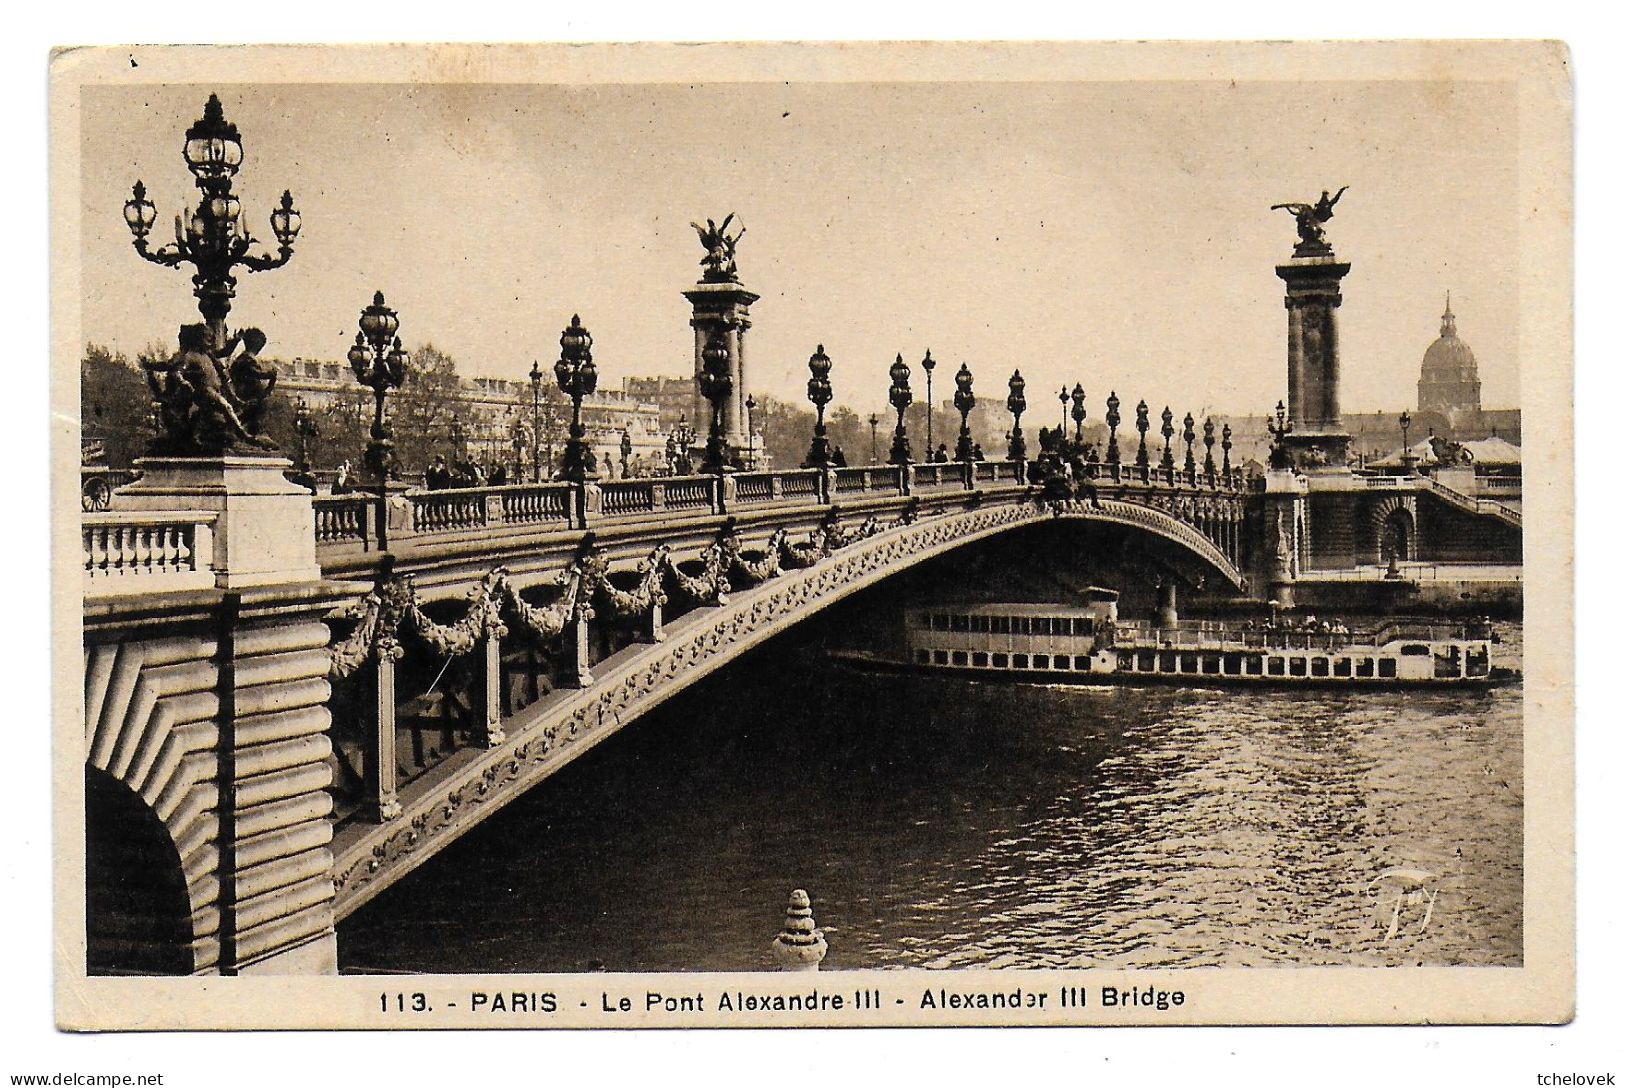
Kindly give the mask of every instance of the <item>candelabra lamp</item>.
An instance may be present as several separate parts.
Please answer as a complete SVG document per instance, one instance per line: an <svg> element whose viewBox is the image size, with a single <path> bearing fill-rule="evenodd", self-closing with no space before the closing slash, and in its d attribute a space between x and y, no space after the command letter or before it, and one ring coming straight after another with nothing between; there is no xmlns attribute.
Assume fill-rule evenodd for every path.
<svg viewBox="0 0 1625 1088"><path fill-rule="evenodd" d="M1083 435L1083 428L1087 415L1085 400L1086 395L1081 383L1076 383L1072 391L1072 398L1071 417L1074 423L1074 441L1081 446Z"/></svg>
<svg viewBox="0 0 1625 1088"><path fill-rule="evenodd" d="M1161 434L1164 439L1164 448L1160 462L1160 467L1170 473L1175 470L1176 464L1171 445L1175 430L1171 408L1165 406L1161 417L1162 421Z"/></svg>
<svg viewBox="0 0 1625 1088"><path fill-rule="evenodd" d="M560 339L561 356L554 364L555 378L561 393L570 399L572 408L569 434L565 447L561 469L564 479L581 483L597 474L582 420L582 400L596 391L597 373L591 352L592 339L589 331L582 326L578 315L573 315L570 324L562 333Z"/></svg>
<svg viewBox="0 0 1625 1088"><path fill-rule="evenodd" d="M902 359L900 352L889 370L891 382L888 395L890 403L898 415L888 462L895 465L906 465L913 461L906 428L905 413L913 398L909 383L911 369Z"/></svg>
<svg viewBox="0 0 1625 1088"><path fill-rule="evenodd" d="M1222 429L1221 447L1223 454L1222 472L1228 478L1233 472L1231 459L1232 441L1232 428L1227 422Z"/></svg>
<svg viewBox="0 0 1625 1088"><path fill-rule="evenodd" d="M1216 473L1216 466L1213 454L1213 448L1215 444L1215 426L1211 418L1207 416L1202 427L1205 452L1203 470L1206 476L1211 479Z"/></svg>
<svg viewBox="0 0 1625 1088"><path fill-rule="evenodd" d="M1027 406L1025 395L1026 383L1018 368L1013 373L1008 383L1009 393L1006 404L1014 419L1013 427L1009 437L1008 448L1009 459L1013 461L1024 461L1026 452L1025 443L1020 424L1021 418Z"/></svg>
<svg viewBox="0 0 1625 1088"><path fill-rule="evenodd" d="M1120 452L1117 439L1117 429L1121 422L1120 409L1121 403L1114 389L1108 396L1106 420L1109 431L1109 435L1105 461L1112 466L1120 463Z"/></svg>
<svg viewBox="0 0 1625 1088"><path fill-rule="evenodd" d="M1181 438L1185 447L1184 466L1185 473L1188 478L1194 478L1196 471L1196 463L1194 455L1195 433L1195 421L1193 415L1188 412L1184 418Z"/></svg>
<svg viewBox="0 0 1625 1088"><path fill-rule="evenodd" d="M817 413L812 442L803 467L825 469L832 465L832 454L825 422L825 409L832 399L833 392L830 377L832 362L825 352L823 345L819 344L807 364L811 375L807 384L807 398L815 407Z"/></svg>
<svg viewBox="0 0 1625 1088"><path fill-rule="evenodd" d="M1147 403L1142 399L1136 407L1136 420L1135 425L1139 435L1139 442L1136 457L1136 467L1141 470L1142 478L1148 472L1150 462L1146 436L1149 429L1149 409Z"/></svg>
<svg viewBox="0 0 1625 1088"><path fill-rule="evenodd" d="M955 449L955 461L969 462L974 459L974 447L968 425L968 415L975 405L976 401L973 389L973 375L967 364L963 362L955 376L956 389L953 401L955 408L962 417Z"/></svg>
<svg viewBox="0 0 1625 1088"><path fill-rule="evenodd" d="M733 382L729 370L730 355L727 346L720 338L714 337L706 345L702 353L703 367L700 377L700 393L710 402L712 417L701 467L703 473L720 474L729 470L723 415L723 406L733 391Z"/></svg>

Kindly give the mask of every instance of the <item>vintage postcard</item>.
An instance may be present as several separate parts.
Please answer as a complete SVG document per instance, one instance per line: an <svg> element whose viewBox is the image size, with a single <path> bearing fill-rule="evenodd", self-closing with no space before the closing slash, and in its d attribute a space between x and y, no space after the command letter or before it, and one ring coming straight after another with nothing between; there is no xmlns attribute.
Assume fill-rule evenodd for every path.
<svg viewBox="0 0 1625 1088"><path fill-rule="evenodd" d="M56 1019L63 1029L1562 1023L1574 1012L1570 79L1565 48L1548 42L1544 43L903 44L96 48L55 53L52 77Z"/></svg>

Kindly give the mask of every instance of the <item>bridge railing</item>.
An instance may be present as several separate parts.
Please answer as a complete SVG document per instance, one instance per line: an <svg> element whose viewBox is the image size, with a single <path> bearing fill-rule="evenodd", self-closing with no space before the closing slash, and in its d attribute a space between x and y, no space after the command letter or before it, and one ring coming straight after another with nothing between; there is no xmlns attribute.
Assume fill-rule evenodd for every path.
<svg viewBox="0 0 1625 1088"><path fill-rule="evenodd" d="M972 485L968 462L937 462L911 465L911 491L915 493L948 490L965 490Z"/></svg>
<svg viewBox="0 0 1625 1088"><path fill-rule="evenodd" d="M317 546L356 543L364 547L376 538L376 515L378 507L376 498L362 493L317 496L313 501Z"/></svg>
<svg viewBox="0 0 1625 1088"><path fill-rule="evenodd" d="M867 493L875 493L901 495L905 492L903 468L893 465L883 466L852 466L835 469L832 491L835 495L849 495Z"/></svg>
<svg viewBox="0 0 1625 1088"><path fill-rule="evenodd" d="M98 597L128 594L149 594L213 586L215 582L213 529L218 516L212 513L184 512L119 511L87 514L82 517L83 571L85 595Z"/></svg>

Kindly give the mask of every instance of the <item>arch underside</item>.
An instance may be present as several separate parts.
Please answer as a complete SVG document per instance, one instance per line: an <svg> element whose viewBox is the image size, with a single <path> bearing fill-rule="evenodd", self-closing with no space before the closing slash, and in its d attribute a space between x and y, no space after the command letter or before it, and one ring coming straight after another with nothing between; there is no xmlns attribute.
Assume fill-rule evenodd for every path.
<svg viewBox="0 0 1625 1088"><path fill-rule="evenodd" d="M344 918L495 811L630 722L767 640L847 597L912 566L987 537L1056 518L1107 523L1153 533L1197 555L1239 589L1245 580L1220 549L1199 532L1163 512L1105 499L1086 508L1062 508L1023 502L942 513L892 528L842 549L811 567L787 571L736 593L724 604L692 610L665 627L664 642L635 644L593 665L597 680L590 687L557 690L503 720L504 742L472 754L464 764L416 792L403 790L401 815L385 824L347 829L335 843L335 916Z"/></svg>

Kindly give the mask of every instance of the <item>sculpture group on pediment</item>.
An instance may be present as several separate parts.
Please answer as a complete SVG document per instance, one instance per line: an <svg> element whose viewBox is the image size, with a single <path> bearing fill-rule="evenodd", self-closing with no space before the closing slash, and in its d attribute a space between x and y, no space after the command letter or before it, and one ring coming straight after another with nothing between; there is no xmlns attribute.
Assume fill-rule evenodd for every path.
<svg viewBox="0 0 1625 1088"><path fill-rule="evenodd" d="M163 456L194 456L276 449L273 441L263 433L269 401L277 383L277 368L260 357L267 339L258 328L247 328L218 344L208 324L197 323L180 326L177 353L166 359L144 359L141 364L151 393L157 404L161 432L149 452Z"/></svg>

